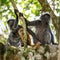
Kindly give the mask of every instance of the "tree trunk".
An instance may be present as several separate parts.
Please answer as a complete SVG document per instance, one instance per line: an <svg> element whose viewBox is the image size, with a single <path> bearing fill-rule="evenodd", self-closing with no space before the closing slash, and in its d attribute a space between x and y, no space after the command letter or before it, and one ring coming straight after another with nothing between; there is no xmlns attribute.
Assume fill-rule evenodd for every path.
<svg viewBox="0 0 60 60"><path fill-rule="evenodd" d="M60 31L59 29L58 36L59 41L58 50L58 60L60 60Z"/></svg>

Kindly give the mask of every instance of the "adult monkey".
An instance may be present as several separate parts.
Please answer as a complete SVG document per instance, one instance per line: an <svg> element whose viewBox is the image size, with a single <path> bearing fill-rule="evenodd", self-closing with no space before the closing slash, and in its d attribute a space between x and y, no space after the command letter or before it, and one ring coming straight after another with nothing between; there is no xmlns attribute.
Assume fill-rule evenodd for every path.
<svg viewBox="0 0 60 60"><path fill-rule="evenodd" d="M19 35L18 34L18 30L22 28L22 26L19 26L18 23L18 16L16 16L16 19L9 19L7 22L8 25L11 31L8 38L7 43L9 45L17 47L21 45L19 44L23 44L21 46L24 44L21 42L21 39Z"/></svg>
<svg viewBox="0 0 60 60"><path fill-rule="evenodd" d="M51 16L50 18L50 14L46 13L47 14L43 14L40 18L40 20L38 20L30 22L26 20L27 21L27 25L30 26L35 26L36 28L36 33L35 33L37 37L43 45L46 44L50 44L51 43L55 45L56 44L58 43L54 43L54 38L50 28L49 23ZM36 43L36 40L34 38L34 43Z"/></svg>

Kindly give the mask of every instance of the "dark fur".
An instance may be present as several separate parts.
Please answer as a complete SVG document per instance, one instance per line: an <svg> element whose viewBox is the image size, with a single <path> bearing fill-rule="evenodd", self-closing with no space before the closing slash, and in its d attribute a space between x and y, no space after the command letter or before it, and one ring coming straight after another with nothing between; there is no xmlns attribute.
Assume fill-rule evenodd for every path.
<svg viewBox="0 0 60 60"><path fill-rule="evenodd" d="M35 26L36 28L36 33L35 33L37 38L38 38L39 41L43 44L48 44L52 43L53 44L57 44L55 43L54 42L54 38L50 28L49 23L51 16L50 18L50 14L46 13L47 14L43 14L40 18L40 20L32 21L30 22L26 20L27 21L27 25L30 26ZM36 41L34 37L34 43L38 42Z"/></svg>

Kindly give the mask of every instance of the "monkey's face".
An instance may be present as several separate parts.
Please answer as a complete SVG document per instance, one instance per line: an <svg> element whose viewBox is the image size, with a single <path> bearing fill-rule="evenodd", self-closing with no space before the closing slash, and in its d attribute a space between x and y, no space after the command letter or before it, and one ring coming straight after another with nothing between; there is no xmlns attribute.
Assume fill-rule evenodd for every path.
<svg viewBox="0 0 60 60"><path fill-rule="evenodd" d="M7 21L9 27L12 31L12 27L13 25L15 20L11 19Z"/></svg>
<svg viewBox="0 0 60 60"><path fill-rule="evenodd" d="M48 24L50 20L50 15L46 13L47 14L42 15L40 18L43 23L47 23Z"/></svg>

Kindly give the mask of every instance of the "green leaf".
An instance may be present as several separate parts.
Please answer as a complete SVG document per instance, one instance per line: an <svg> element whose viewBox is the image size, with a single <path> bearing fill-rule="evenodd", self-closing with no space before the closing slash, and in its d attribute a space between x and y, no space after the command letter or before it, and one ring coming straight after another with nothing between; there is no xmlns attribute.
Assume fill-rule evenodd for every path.
<svg viewBox="0 0 60 60"><path fill-rule="evenodd" d="M1 0L1 5L2 5L6 4L7 0Z"/></svg>

